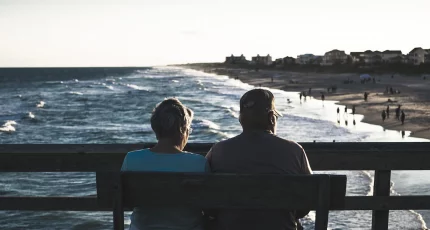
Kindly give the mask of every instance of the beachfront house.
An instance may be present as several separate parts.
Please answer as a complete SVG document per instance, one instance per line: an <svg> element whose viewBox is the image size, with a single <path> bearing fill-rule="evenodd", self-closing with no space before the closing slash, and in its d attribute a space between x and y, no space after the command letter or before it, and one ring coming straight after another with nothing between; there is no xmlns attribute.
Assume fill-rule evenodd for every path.
<svg viewBox="0 0 430 230"><path fill-rule="evenodd" d="M425 55L425 59L424 63L429 64L430 64L430 49L425 50L427 51L427 54Z"/></svg>
<svg viewBox="0 0 430 230"><path fill-rule="evenodd" d="M232 54L231 56L227 56L225 59L225 63L230 64L247 64L248 62L243 54L239 56L235 56Z"/></svg>
<svg viewBox="0 0 430 230"><path fill-rule="evenodd" d="M272 58L269 54L266 56L261 56L259 55L252 57L252 62L253 64L262 65L271 65L272 63Z"/></svg>
<svg viewBox="0 0 430 230"><path fill-rule="evenodd" d="M403 53L399 50L386 50L381 53L382 61L384 63L400 63L402 60Z"/></svg>
<svg viewBox="0 0 430 230"><path fill-rule="evenodd" d="M425 62L425 55L428 54L427 50L422 49L421 47L416 47L418 48L415 48L409 52L408 56L412 64L417 65L419 65Z"/></svg>
<svg viewBox="0 0 430 230"><path fill-rule="evenodd" d="M404 55L403 55L401 51L397 50L386 50L382 52L378 51L375 51L367 50L364 52L352 52L350 53L352 60L353 63L359 63L367 65L376 65L382 63L404 63L405 61Z"/></svg>
<svg viewBox="0 0 430 230"><path fill-rule="evenodd" d="M280 58L276 59L275 61L275 65L279 67L280 66L292 65L295 64L296 59L292 57L286 56L288 57Z"/></svg>
<svg viewBox="0 0 430 230"><path fill-rule="evenodd" d="M277 67L285 65L284 64L284 60L281 58L279 58L275 60L275 64Z"/></svg>
<svg viewBox="0 0 430 230"><path fill-rule="evenodd" d="M296 59L292 57L286 56L288 57L284 57L283 60L284 65L292 65L296 63Z"/></svg>
<svg viewBox="0 0 430 230"><path fill-rule="evenodd" d="M366 65L376 65L381 63L383 59L382 56L382 52L378 51L375 51L367 50L364 52L353 52L355 53L359 53L359 58L358 60Z"/></svg>
<svg viewBox="0 0 430 230"><path fill-rule="evenodd" d="M340 50L335 49L333 50L328 52L327 51L323 57L323 62L322 60L321 65L324 65L329 66L335 64L346 64L347 62L348 56L345 52Z"/></svg>
<svg viewBox="0 0 430 230"><path fill-rule="evenodd" d="M315 60L317 57L316 55L310 54L301 54L303 55L298 55L296 61L297 64L302 64L300 65L309 64L314 64Z"/></svg>
<svg viewBox="0 0 430 230"><path fill-rule="evenodd" d="M352 59L353 64L354 63L364 63L364 56L363 58L364 52L350 52L350 55Z"/></svg>

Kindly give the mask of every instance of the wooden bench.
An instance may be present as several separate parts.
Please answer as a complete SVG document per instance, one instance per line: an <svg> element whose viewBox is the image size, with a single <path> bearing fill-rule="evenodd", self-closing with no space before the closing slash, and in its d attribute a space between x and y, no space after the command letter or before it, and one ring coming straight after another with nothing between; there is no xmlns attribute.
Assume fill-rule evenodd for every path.
<svg viewBox="0 0 430 230"><path fill-rule="evenodd" d="M124 207L128 210L133 207L146 206L186 206L190 207L219 209L228 208L257 209L316 210L315 229L327 229L329 210L344 208L346 188L346 176L342 175L252 175L183 173L157 173L127 172L116 176L114 184L114 230L124 230Z"/></svg>

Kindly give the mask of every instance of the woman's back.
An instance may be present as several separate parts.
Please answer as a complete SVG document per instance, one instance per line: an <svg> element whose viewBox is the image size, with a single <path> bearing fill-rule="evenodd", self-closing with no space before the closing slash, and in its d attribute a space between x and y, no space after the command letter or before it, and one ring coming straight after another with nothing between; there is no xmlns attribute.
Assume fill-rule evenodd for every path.
<svg viewBox="0 0 430 230"><path fill-rule="evenodd" d="M200 155L185 152L181 153L155 153L148 149L133 151L128 153L124 160L121 171L159 172L208 172L206 159ZM201 230L202 228L201 218L202 214L201 210L192 209L185 207L168 207L152 208L139 207L134 209L131 219L131 230L155 230L153 229Z"/></svg>

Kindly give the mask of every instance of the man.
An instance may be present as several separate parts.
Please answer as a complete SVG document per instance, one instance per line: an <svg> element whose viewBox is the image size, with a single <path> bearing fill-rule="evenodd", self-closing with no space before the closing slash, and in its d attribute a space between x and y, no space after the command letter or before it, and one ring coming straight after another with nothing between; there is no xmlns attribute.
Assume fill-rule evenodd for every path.
<svg viewBox="0 0 430 230"><path fill-rule="evenodd" d="M220 142L214 145L207 155L208 162L212 171L218 173L259 174L312 174L305 152L301 146L295 142L283 139L275 135L276 130L277 120L281 115L275 108L274 97L270 91L262 89L253 89L244 94L240 100L240 115L239 120L244 131L239 135L230 139ZM305 216L309 211L265 210L220 210L217 216L217 230L259 230L263 229L268 230L296 230L296 220Z"/></svg>
<svg viewBox="0 0 430 230"><path fill-rule="evenodd" d="M398 105L398 106L395 111L397 121L398 120L400 120L400 115L401 105Z"/></svg>
<svg viewBox="0 0 430 230"><path fill-rule="evenodd" d="M387 105L386 112L387 118L389 118L390 112L390 107L391 106Z"/></svg>
<svg viewBox="0 0 430 230"><path fill-rule="evenodd" d="M400 120L401 120L403 126L405 119L405 114L403 110L401 112L401 116Z"/></svg>

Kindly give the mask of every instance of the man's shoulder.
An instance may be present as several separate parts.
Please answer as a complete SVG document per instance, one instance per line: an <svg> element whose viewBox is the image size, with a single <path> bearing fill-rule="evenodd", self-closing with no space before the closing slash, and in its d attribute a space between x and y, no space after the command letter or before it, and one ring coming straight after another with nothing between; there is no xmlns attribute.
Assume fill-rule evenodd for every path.
<svg viewBox="0 0 430 230"><path fill-rule="evenodd" d="M279 137L279 136L271 134L268 134L263 137L262 135L261 141L265 141L268 145L277 146L278 146L284 149L286 148L292 150L293 149L299 150L303 150L302 146L296 142L295 141ZM218 149L223 148L245 144L250 141L255 141L255 139L250 139L245 135L241 134L239 135L234 137L226 140L221 141L216 144L212 147Z"/></svg>
<svg viewBox="0 0 430 230"><path fill-rule="evenodd" d="M242 135L237 135L237 136L224 140L218 142L213 145L213 148L220 148L228 146L240 144L243 140L241 140L240 136Z"/></svg>
<svg viewBox="0 0 430 230"><path fill-rule="evenodd" d="M273 141L280 145L287 147L301 149L303 149L302 146L295 141L279 137L280 136L273 135L270 137L274 140Z"/></svg>

